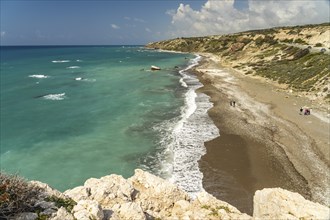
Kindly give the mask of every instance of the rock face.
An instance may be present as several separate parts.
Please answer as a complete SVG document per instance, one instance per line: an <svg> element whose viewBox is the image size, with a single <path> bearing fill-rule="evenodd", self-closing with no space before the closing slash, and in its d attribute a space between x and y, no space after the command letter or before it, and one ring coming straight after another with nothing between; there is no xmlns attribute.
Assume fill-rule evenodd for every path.
<svg viewBox="0 0 330 220"><path fill-rule="evenodd" d="M48 185L43 185L53 197L56 196L64 201L68 199L72 199L76 202L74 206L70 208L66 207L60 207L48 216L48 219L69 219L87 220L89 219L102 220L140 220L163 219L245 219L329 219L329 208L306 200L298 194L287 191L279 188L257 191L254 200L255 209L252 217L239 211L239 210L227 203L219 200L206 192L199 192L194 199L190 198L187 193L181 190L175 185L144 171L137 169L134 176L126 180L122 177L117 175L111 175L103 177L99 179L92 178L86 181L84 186L80 186L62 193L52 189ZM18 219L35 219L39 216L34 213L22 213ZM44 204L41 200L39 204Z"/></svg>
<svg viewBox="0 0 330 220"><path fill-rule="evenodd" d="M93 219L97 220L101 220L104 218L104 214L98 202L94 200L80 200L77 205L73 208L74 217L77 219L86 220Z"/></svg>
<svg viewBox="0 0 330 220"><path fill-rule="evenodd" d="M104 211L103 219L126 219L124 220L150 219L217 219L221 218L250 219L251 217L245 214L240 213L236 208L224 202L219 201L212 196L205 192L200 193L194 201L191 200L187 193L181 190L175 185L144 171L137 169L134 176L127 180L120 176L116 175L105 176L99 179L92 178L86 181L84 185L67 191L63 194L73 199L78 203L73 209L73 215L78 219L90 218L101 219L102 215L96 215L95 205L87 207L86 201L94 201L99 204Z"/></svg>
<svg viewBox="0 0 330 220"><path fill-rule="evenodd" d="M253 216L257 219L330 219L330 213L329 208L319 204L307 200L303 198L300 194L291 192L280 188L274 189L265 189L256 191L254 198L254 207Z"/></svg>

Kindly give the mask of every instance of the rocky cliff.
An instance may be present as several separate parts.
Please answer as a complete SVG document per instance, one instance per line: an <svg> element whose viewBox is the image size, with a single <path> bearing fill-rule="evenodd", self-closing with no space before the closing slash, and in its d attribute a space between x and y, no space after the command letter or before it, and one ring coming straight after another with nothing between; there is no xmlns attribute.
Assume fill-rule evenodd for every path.
<svg viewBox="0 0 330 220"><path fill-rule="evenodd" d="M126 180L122 176L114 175L105 176L99 179L92 178L87 180L83 186L80 186L62 193L41 182L33 181L29 183L38 188L39 193L38 198L33 204L31 211L17 214L8 219L34 220L38 219L67 220L72 220L76 219L81 220L103 220L107 219L116 220L122 219L126 220L165 219L277 219L329 219L330 212L329 208L313 202L304 199L301 195L278 188L272 189L264 189L256 192L254 198L254 211L252 216L242 213L236 208L225 202L218 200L211 195L205 192L200 192L193 200L188 194L169 182L144 171L137 169L134 176Z"/></svg>
<svg viewBox="0 0 330 220"><path fill-rule="evenodd" d="M146 47L151 48L186 52L209 53L216 54L219 58L219 63L224 66L231 67L240 72L247 75L255 75L269 78L283 85L288 89L293 91L297 91L301 94L310 96L310 98L318 101L329 103L330 99L329 86L330 68L329 70L330 58L330 23L323 24L289 27L283 27L261 30L250 31L228 35L185 38L180 38L147 44Z"/></svg>

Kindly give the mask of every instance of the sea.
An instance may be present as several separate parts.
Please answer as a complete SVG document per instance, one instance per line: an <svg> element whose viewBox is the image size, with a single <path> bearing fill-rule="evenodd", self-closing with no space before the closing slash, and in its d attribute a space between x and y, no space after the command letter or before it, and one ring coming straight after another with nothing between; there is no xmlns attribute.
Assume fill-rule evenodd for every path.
<svg viewBox="0 0 330 220"><path fill-rule="evenodd" d="M213 106L207 95L195 91L202 86L191 70L202 58L197 55L152 50L138 46L2 46L0 50L1 54L0 86L1 102L0 158L1 172L19 175L29 180L36 180L44 182L61 191L81 185L89 178L97 178L112 174L122 175L126 178L132 176L137 168L143 169L177 184L193 196L197 192L203 190L202 181L203 175L198 168L198 161L205 152L204 142L217 137L220 133L207 114L207 110ZM162 70L156 71L150 70L151 65L159 66Z"/></svg>

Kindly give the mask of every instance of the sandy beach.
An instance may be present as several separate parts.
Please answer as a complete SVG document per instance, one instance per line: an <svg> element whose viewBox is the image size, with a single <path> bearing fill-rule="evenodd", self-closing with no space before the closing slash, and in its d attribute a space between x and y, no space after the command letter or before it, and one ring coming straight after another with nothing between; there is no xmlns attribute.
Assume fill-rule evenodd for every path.
<svg viewBox="0 0 330 220"><path fill-rule="evenodd" d="M330 200L329 186L330 182L329 168L330 162L329 137L329 109L321 109L319 104L284 89L272 81L262 78L247 76L228 67L222 66L216 56L208 54L203 54L204 60L195 70L204 87L197 91L209 95L214 106L208 113L220 131L220 137L205 143L208 152L199 161L201 171L204 175L203 182L204 189L218 198L232 204L242 211L251 214L252 210L253 196L256 190L268 187L279 187L300 193L307 199L329 206ZM311 111L311 115L300 115L298 110L302 107L308 107ZM230 101L236 101L235 106L230 105Z"/></svg>

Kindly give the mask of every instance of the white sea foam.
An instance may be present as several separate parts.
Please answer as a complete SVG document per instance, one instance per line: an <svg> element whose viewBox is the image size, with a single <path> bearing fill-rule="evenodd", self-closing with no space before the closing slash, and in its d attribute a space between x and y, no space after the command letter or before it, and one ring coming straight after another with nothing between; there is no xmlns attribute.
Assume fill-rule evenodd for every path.
<svg viewBox="0 0 330 220"><path fill-rule="evenodd" d="M65 93L61 93L59 94L50 94L43 96L44 99L51 100L62 100L66 98L65 95Z"/></svg>
<svg viewBox="0 0 330 220"><path fill-rule="evenodd" d="M84 81L89 82L95 82L97 80L95 79L84 79Z"/></svg>
<svg viewBox="0 0 330 220"><path fill-rule="evenodd" d="M91 79L79 77L77 77L73 80L79 81L90 82L94 82L97 80L95 79Z"/></svg>
<svg viewBox="0 0 330 220"><path fill-rule="evenodd" d="M71 66L67 67L67 69L77 69L81 67L79 66Z"/></svg>
<svg viewBox="0 0 330 220"><path fill-rule="evenodd" d="M180 80L181 86L182 86L186 88L188 87L184 80L183 76Z"/></svg>
<svg viewBox="0 0 330 220"><path fill-rule="evenodd" d="M48 78L49 76L44 75L40 74L36 74L34 75L29 75L30 78Z"/></svg>
<svg viewBox="0 0 330 220"><path fill-rule="evenodd" d="M162 130L162 137L161 144L165 149L160 157L162 161L161 175L176 183L193 197L197 193L203 190L202 182L203 174L199 171L198 161L206 152L204 142L213 139L219 135L219 131L207 113L207 110L211 108L213 105L209 100L208 96L204 94L198 94L194 91L202 86L195 75L189 74L188 70L197 65L201 56L197 56L186 69L179 71L188 89L187 93L185 95L185 106L182 108L180 117L163 123L159 129Z"/></svg>
<svg viewBox="0 0 330 220"><path fill-rule="evenodd" d="M56 63L66 63L71 61L69 60L54 60L51 62Z"/></svg>

